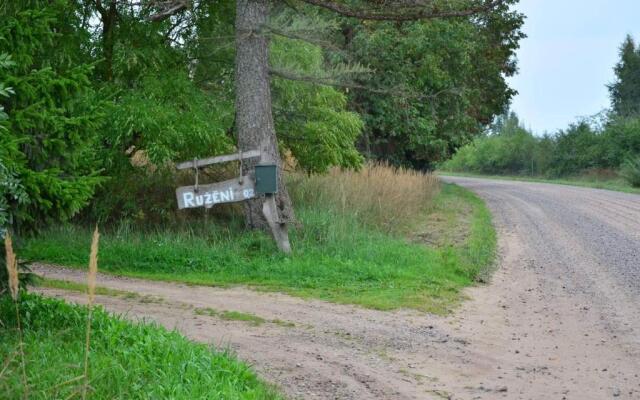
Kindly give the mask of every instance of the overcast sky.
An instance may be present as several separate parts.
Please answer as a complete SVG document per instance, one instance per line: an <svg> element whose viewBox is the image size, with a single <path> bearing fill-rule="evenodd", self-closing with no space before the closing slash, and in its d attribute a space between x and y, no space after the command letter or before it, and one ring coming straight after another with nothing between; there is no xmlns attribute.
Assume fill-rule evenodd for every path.
<svg viewBox="0 0 640 400"><path fill-rule="evenodd" d="M528 37L522 41L518 54L520 74L511 79L511 85L520 93L513 101L512 108L534 132L540 134L564 128L578 117L592 115L609 106L608 92L605 85L614 80L613 68L618 59L618 49L626 34L631 34L640 41L640 0L521 0L518 9L526 15L524 30Z"/></svg>

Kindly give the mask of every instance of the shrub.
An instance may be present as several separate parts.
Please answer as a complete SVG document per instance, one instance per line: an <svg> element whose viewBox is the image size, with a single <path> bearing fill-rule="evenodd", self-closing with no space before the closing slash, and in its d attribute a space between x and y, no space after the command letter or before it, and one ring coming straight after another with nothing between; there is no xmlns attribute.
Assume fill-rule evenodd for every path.
<svg viewBox="0 0 640 400"><path fill-rule="evenodd" d="M634 187L640 187L640 156L628 158L623 164L621 171L621 175Z"/></svg>

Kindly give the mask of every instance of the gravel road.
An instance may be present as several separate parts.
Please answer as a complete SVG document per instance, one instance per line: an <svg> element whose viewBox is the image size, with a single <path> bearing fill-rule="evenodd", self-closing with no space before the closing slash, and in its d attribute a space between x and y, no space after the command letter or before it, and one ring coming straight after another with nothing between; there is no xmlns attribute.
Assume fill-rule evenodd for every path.
<svg viewBox="0 0 640 400"><path fill-rule="evenodd" d="M492 211L499 236L500 262L491 284L468 289L469 300L451 317L439 317L413 311L382 312L242 288L220 289L122 278L100 275L98 285L136 293L140 296L98 296L96 300L108 309L135 319L151 319L168 327L177 328L192 339L234 349L239 357L254 365L261 376L279 386L290 398L354 399L640 399L640 196L560 185L445 177L482 195ZM268 320L259 326L202 315L205 308L248 312ZM40 264L35 271L52 278L83 282L82 272ZM44 293L83 303L82 294L52 289L38 289Z"/></svg>

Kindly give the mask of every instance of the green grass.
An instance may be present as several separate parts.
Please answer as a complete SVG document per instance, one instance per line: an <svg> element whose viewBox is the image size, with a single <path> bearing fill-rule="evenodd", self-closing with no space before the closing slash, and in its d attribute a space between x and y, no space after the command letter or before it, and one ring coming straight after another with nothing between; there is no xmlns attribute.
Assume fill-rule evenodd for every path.
<svg viewBox="0 0 640 400"><path fill-rule="evenodd" d="M253 314L236 311L218 311L208 307L206 308L196 308L194 312L198 315L206 315L216 317L224 320L237 321L247 322L254 326L258 326L263 324L263 323L267 322L265 319L260 317Z"/></svg>
<svg viewBox="0 0 640 400"><path fill-rule="evenodd" d="M37 277L34 283L34 286L48 288L87 293L87 285L83 283L79 283L68 281ZM95 289L95 295L104 295L116 297L122 296L123 297L140 297L137 293L130 292L107 288L97 286Z"/></svg>
<svg viewBox="0 0 640 400"><path fill-rule="evenodd" d="M226 353L213 350L204 345L192 343L176 332L170 332L161 327L148 324L136 324L111 316L98 308L93 312L90 360L90 391L88 399L280 399L273 389L261 382L249 368ZM56 299L47 299L34 295L23 295L20 306L23 331L29 399L57 399L76 398L82 381L75 379L83 374L84 341L87 308L70 305ZM0 379L0 396L4 399L21 399L23 391L19 358L16 354L18 347L14 304L7 296L0 296L0 356L2 363Z"/></svg>
<svg viewBox="0 0 640 400"><path fill-rule="evenodd" d="M215 317L225 320L246 322L253 326L258 326L268 322L274 324L285 327L295 327L294 323L277 319L271 320L267 320L254 314L235 311L228 311L230 310L220 311L207 307L205 308L196 308L194 311L196 315L203 315Z"/></svg>
<svg viewBox="0 0 640 400"><path fill-rule="evenodd" d="M100 268L102 272L152 279L221 286L242 284L270 291L281 291L297 296L318 298L341 303L349 303L384 310L406 307L442 314L452 309L461 298L460 289L472 284L491 265L495 248L495 236L489 214L482 201L466 190L450 185L444 185L431 212L446 213L447 205L454 202L465 203L466 236L460 240L443 242L434 248L410 242L404 238L382 233L363 225L354 217L339 215L327 210L301 208L297 212L303 227L292 233L293 254L288 256L278 253L270 237L261 232L247 232L210 223L200 230L170 232L166 231L146 233L131 231L102 232L100 248ZM90 235L88 231L75 227L64 227L43 232L39 237L26 240L18 250L22 258L83 268L86 264ZM420 220L424 215L415 215Z"/></svg>
<svg viewBox="0 0 640 400"><path fill-rule="evenodd" d="M552 179L537 177L513 175L486 175L474 173L468 173L439 171L437 175L446 176L473 177L506 180L557 184L602 189L630 193L640 193L640 188L633 187L625 180L621 178L611 179L601 179L585 176L581 176L570 178L562 178Z"/></svg>

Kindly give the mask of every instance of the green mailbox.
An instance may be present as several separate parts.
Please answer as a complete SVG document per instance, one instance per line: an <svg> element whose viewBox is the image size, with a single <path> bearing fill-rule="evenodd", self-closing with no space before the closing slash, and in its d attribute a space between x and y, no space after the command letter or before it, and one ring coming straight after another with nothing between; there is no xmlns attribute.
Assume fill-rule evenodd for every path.
<svg viewBox="0 0 640 400"><path fill-rule="evenodd" d="M270 194L277 193L277 165L255 165L255 188L256 194Z"/></svg>

